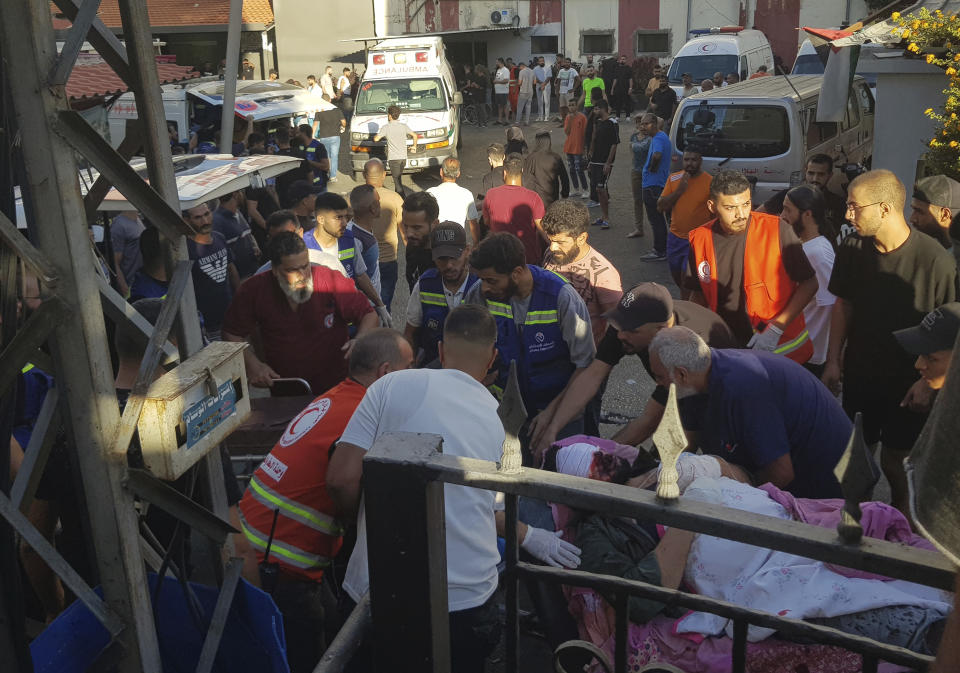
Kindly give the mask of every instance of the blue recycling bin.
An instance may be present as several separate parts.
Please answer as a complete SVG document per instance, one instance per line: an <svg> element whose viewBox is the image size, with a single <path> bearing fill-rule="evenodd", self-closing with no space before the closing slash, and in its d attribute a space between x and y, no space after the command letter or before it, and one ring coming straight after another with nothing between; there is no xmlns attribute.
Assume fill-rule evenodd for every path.
<svg viewBox="0 0 960 673"><path fill-rule="evenodd" d="M233 673L241 671L255 671L259 673L290 673L286 660L282 615L269 595L241 579L234 597L213 669L214 673ZM194 673L218 595L217 588L191 583L191 587L198 600L202 628L198 628L184 597L184 593L175 579L168 577L163 580L156 617L158 637L164 673ZM80 601L75 601L30 644L35 673L85 673L109 642L109 633ZM148 576L151 598L157 581L156 574Z"/></svg>

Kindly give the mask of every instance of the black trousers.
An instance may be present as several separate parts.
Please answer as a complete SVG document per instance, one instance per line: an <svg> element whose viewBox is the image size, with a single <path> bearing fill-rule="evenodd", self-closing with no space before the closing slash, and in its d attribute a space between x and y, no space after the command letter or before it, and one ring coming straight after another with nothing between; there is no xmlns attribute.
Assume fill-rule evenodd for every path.
<svg viewBox="0 0 960 673"><path fill-rule="evenodd" d="M402 182L402 176L406 161L404 160L391 160L387 162L394 181L395 191L404 198L406 197L406 192Z"/></svg>
<svg viewBox="0 0 960 673"><path fill-rule="evenodd" d="M287 650L287 658L291 673L311 673L324 653L338 626L338 610L337 601L325 574L323 582L302 581L281 575L272 596L282 614Z"/></svg>
<svg viewBox="0 0 960 673"><path fill-rule="evenodd" d="M477 607L449 613L451 665L450 673L483 673L487 656L495 649L499 642L502 630L495 592L485 603ZM371 642L372 638L368 636L355 654L347 669L347 673L373 673L373 652L376 648L376 643ZM342 619L346 620L356 604L345 592L342 596L340 610Z"/></svg>

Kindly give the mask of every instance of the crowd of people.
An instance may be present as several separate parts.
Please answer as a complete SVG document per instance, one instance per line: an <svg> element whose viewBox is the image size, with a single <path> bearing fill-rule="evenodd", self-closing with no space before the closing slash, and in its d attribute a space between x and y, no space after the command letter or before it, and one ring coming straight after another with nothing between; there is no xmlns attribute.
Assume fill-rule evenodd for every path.
<svg viewBox="0 0 960 673"><path fill-rule="evenodd" d="M407 190L399 179L409 131L394 108L381 134L397 153L365 163L362 183L343 196L327 190L339 150L327 144L343 130L344 115L293 128L276 132L277 151L303 160L273 185L237 192L184 211L197 306L207 338L249 343L244 359L249 385L269 391L285 379L304 379L314 399L291 422L234 504L247 580L270 591L283 615L291 671L312 671L338 623L368 591L366 522L363 505L363 457L384 434L395 431L440 434L445 454L498 461L505 435L496 408L514 362L527 418L520 435L524 464L644 488L656 487L656 454L643 449L662 417L673 384L690 444L681 488L701 499L767 513L780 494L823 501L842 496L835 470L860 413L867 443L880 446L883 471L891 486L891 519L909 529L904 459L917 438L948 370L960 323L954 218L960 205L960 184L945 176L923 177L910 194L893 172L879 169L862 174L836 194L833 160L824 154L809 158L804 183L754 205L752 184L738 171L705 172L698 147L684 146L680 171L670 171L675 149L665 131L678 100L660 69L653 74L646 110L634 115L636 129L630 137L634 238L652 233L653 247L640 260L666 264L675 287L649 281L625 286L617 267L589 242L591 227L610 228L608 182L620 142L618 113L632 113L633 76L623 57L614 64L609 85L590 61L578 72L559 54L556 68L499 61L492 82L498 123L518 123L487 150L489 169L477 194L460 185L461 160L445 159L440 184L424 191ZM539 563L617 573L674 588L713 552L679 530L660 538L652 522L618 522L600 512L561 526L547 503L521 498L518 537L524 555ZM495 595L504 519L495 493L447 485L445 504L452 671L479 671L501 635ZM856 605L854 626L842 620L843 610L806 614L844 630L879 638L899 624L902 646L933 653L946 610L941 600L905 587ZM118 288L139 308L166 295L167 281L157 232L129 211L114 218L111 231ZM656 386L638 417L614 433L611 444L634 451L616 464L601 448L600 412L610 372L628 355L636 355ZM533 601L552 645L578 635L558 588L538 587ZM564 155L552 150L549 132L537 132L531 151L519 126L528 123L535 99L546 122L553 90L559 94ZM665 606L644 600L630 606L631 620L650 621ZM410 296L404 308L393 306L402 253ZM479 96L486 73L480 67L466 73L464 92ZM906 604L924 611L908 623L890 617L889 608ZM321 101L332 104L327 73L315 85ZM731 592L703 581L703 593L734 600ZM351 670L366 670L370 648L361 648ZM717 635L723 627L686 624L700 634ZM249 134L250 152L261 151L265 138ZM395 190L383 187L388 171L394 174ZM510 99L513 76L518 83L516 105Z"/></svg>

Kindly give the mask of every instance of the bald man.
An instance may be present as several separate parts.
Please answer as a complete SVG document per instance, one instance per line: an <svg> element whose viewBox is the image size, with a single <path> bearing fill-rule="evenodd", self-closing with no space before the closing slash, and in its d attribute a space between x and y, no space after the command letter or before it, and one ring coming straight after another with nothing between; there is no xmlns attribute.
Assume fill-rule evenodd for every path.
<svg viewBox="0 0 960 673"><path fill-rule="evenodd" d="M380 203L380 213L371 223L373 233L377 239L379 247L379 263L381 290L381 298L389 311L395 291L398 275L397 253L400 239L404 236L400 224L403 200L395 191L384 188L386 169L381 160L374 158L365 163L363 170L365 184L375 187Z"/></svg>
<svg viewBox="0 0 960 673"><path fill-rule="evenodd" d="M461 174L461 164L458 158L448 157L441 164L441 184L427 189L436 199L440 210L439 219L442 222L448 221L455 222L468 231L475 244L479 242L479 231L478 227L479 215L472 191L456 184Z"/></svg>
<svg viewBox="0 0 960 673"><path fill-rule="evenodd" d="M905 187L890 170L873 170L858 177L848 185L847 218L857 231L845 239L838 250L828 290L837 297L832 313L829 349L822 381L836 391L843 379L843 406L850 417L862 412L865 438L868 444L882 443L881 464L891 485L892 505L907 513L907 484L902 463L923 427L932 398L932 391L913 369L913 358L900 347L892 333L920 323L928 312L958 298L957 267L953 257L936 240L910 227L904 217Z"/></svg>

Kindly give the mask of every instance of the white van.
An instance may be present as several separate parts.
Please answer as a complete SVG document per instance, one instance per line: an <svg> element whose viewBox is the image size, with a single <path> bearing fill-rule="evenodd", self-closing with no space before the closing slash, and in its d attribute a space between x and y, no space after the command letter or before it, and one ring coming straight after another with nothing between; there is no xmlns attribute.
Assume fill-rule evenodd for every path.
<svg viewBox="0 0 960 673"><path fill-rule="evenodd" d="M435 36L386 39L369 50L365 74L359 86L350 127L352 169L356 178L369 158L376 157L386 161L385 142L374 143L373 138L387 122L387 108L396 105L401 109L400 120L420 136L416 145L408 140L408 157L405 172L417 172L432 166L439 166L446 157L456 157L460 134L458 106L462 104L462 94L458 91L452 68L446 57L442 38Z"/></svg>
<svg viewBox="0 0 960 673"><path fill-rule="evenodd" d="M211 76L181 84L162 85L162 98L166 120L176 125L179 143L186 144L190 137L191 124L212 124L219 129L220 123L224 82L220 78ZM305 118L306 112L316 106L316 102L306 89L299 86L278 81L262 80L238 80L235 101L235 112L241 117L253 116L255 122L291 117L296 124ZM111 144L116 148L125 136L127 120L137 119L137 110L133 92L129 92L120 96L108 111L108 119Z"/></svg>
<svg viewBox="0 0 960 673"><path fill-rule="evenodd" d="M769 73L774 74L774 61L771 47L763 32L736 26L693 30L689 32L695 36L683 45L673 58L668 74L668 81L673 89L682 97L682 73L690 73L696 86L705 79L711 79L716 72L722 72L725 76L731 72L738 72L741 82L757 71L761 65L765 65Z"/></svg>
<svg viewBox="0 0 960 673"><path fill-rule="evenodd" d="M670 138L677 152L682 152L689 142L698 147L703 155L703 169L711 173L721 170L738 170L755 184L754 201L760 203L781 190L800 184L807 159L814 154L822 153L833 157L835 165L854 164L870 165L873 147L874 100L867 82L859 76L854 79L843 122L816 122L816 113L823 77L815 75L761 77L728 87L693 95L681 101L670 130Z"/></svg>

